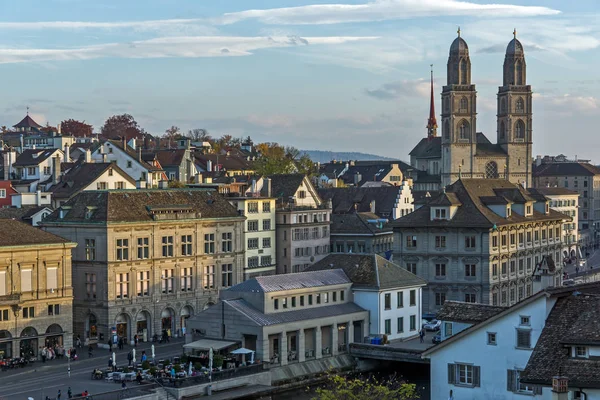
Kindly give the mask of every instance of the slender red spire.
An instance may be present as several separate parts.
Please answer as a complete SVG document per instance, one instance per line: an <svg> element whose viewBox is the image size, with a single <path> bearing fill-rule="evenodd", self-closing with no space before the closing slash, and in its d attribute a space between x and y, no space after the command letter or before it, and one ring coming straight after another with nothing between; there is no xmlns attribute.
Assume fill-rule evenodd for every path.
<svg viewBox="0 0 600 400"><path fill-rule="evenodd" d="M433 63L431 66L431 89L430 106L430 110L427 127L428 133L428 138L437 137L437 122L435 114L434 90L433 75Z"/></svg>

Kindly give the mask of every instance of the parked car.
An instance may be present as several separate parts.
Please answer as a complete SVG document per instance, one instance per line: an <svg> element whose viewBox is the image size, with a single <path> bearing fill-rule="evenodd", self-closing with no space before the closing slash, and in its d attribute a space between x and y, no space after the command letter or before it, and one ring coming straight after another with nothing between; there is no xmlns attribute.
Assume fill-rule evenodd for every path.
<svg viewBox="0 0 600 400"><path fill-rule="evenodd" d="M575 283L573 279L566 279L564 280L563 281L563 286L571 286L575 285Z"/></svg>
<svg viewBox="0 0 600 400"><path fill-rule="evenodd" d="M427 323L428 324L423 325L423 329L424 329L427 331L437 331L440 329L441 325L441 321L434 319Z"/></svg>
<svg viewBox="0 0 600 400"><path fill-rule="evenodd" d="M436 344L441 343L441 332L438 332L437 334L433 336L432 341L433 344Z"/></svg>

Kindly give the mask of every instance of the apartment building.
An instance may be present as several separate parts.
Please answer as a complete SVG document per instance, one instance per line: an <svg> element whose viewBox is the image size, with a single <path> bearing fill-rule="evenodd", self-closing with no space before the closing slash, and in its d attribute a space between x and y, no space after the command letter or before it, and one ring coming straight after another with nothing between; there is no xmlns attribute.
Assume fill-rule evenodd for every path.
<svg viewBox="0 0 600 400"><path fill-rule="evenodd" d="M212 190L194 189L147 190L129 191L84 191L69 200L44 220L44 229L79 244L73 255L74 293L74 332L91 341L103 341L114 334L131 340L136 333L143 341L168 329L175 335L181 332L188 318L217 301L219 290L235 285L243 280L244 245L244 217L222 196Z"/></svg>
<svg viewBox="0 0 600 400"><path fill-rule="evenodd" d="M21 356L26 357L37 356L40 346L59 344L67 348L72 347L72 310L73 296L71 266L71 253L76 244L68 240L15 220L3 219L0 222L0 257L3 261L0 265L0 359Z"/></svg>

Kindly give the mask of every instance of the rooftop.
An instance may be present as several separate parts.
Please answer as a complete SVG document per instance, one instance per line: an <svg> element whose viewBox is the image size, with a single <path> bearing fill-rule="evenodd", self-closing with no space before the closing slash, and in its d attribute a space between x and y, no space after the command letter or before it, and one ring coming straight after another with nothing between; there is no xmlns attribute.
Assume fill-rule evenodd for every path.
<svg viewBox="0 0 600 400"><path fill-rule="evenodd" d="M372 222L371 221L380 219L376 214L369 212L358 212L360 213L337 214L332 214L330 229L332 235L337 234L366 234L373 235L385 233L392 233L392 229L387 222L381 224Z"/></svg>
<svg viewBox="0 0 600 400"><path fill-rule="evenodd" d="M247 280L228 289L228 291L249 292L263 292L265 293L299 289L337 285L350 283L349 279L341 269L326 271L315 271L275 275L258 277Z"/></svg>
<svg viewBox="0 0 600 400"><path fill-rule="evenodd" d="M588 163L580 162L557 162L553 163L542 164L538 166L534 164L533 173L533 177L558 176L589 176L600 175L600 168Z"/></svg>
<svg viewBox="0 0 600 400"><path fill-rule="evenodd" d="M34 248L39 245L54 244L65 244L70 242L68 240L58 236L33 227L22 222L11 219L0 219L0 247L23 246L28 245Z"/></svg>
<svg viewBox="0 0 600 400"><path fill-rule="evenodd" d="M465 323L474 324L479 323L507 309L507 307L476 303L471 303L456 301L447 301L443 305L438 313L437 312L436 318L443 321L461 322Z"/></svg>

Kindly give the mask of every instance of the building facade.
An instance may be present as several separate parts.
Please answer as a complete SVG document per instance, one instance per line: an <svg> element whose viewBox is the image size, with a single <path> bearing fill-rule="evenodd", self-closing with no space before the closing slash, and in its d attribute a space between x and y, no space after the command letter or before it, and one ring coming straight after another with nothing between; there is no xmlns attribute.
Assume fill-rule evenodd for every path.
<svg viewBox="0 0 600 400"><path fill-rule="evenodd" d="M375 214L369 212L365 213L337 214L332 214L331 218L330 235L330 253L372 253L383 255L392 250L393 240L393 231L387 219L381 219Z"/></svg>
<svg viewBox="0 0 600 400"><path fill-rule="evenodd" d="M394 222L394 260L429 283L423 293L423 310L433 312L440 308L446 300L455 300L500 305L512 305L534 293L534 279L533 275L546 257L554 285L560 285L562 277L562 258L566 248L562 236L563 224L570 221L570 217L550 209L548 199L530 195L522 186L498 179L461 179L414 212Z"/></svg>
<svg viewBox="0 0 600 400"><path fill-rule="evenodd" d="M190 321L188 326L203 333L206 338L215 338L238 342L245 348L256 351L256 359L272 362L270 364L283 365L334 356L348 352L348 345L353 342L361 343L368 330L369 313L352 301L351 282L342 270L316 271L258 277L251 279L222 292L220 302L204 311Z"/></svg>
<svg viewBox="0 0 600 400"><path fill-rule="evenodd" d="M289 174L285 175L273 175L269 177L272 188L272 194L276 201L276 233L277 273L301 272L313 263L322 259L329 253L330 241L331 204L322 201L315 188L307 177L301 174Z"/></svg>
<svg viewBox="0 0 600 400"><path fill-rule="evenodd" d="M60 345L66 348L72 347L73 332L72 328L73 302L73 294L71 268L71 253L76 244L62 238L17 221L4 219L0 221L0 255L3 261L0 267L0 358L23 357L37 356L40 348L46 346Z"/></svg>
<svg viewBox="0 0 600 400"><path fill-rule="evenodd" d="M226 199L211 190L163 190L105 191L83 192L66 202L44 221L44 229L63 236L79 244L73 255L74 291L74 332L91 341L105 341L114 330L118 336L131 340L136 333L143 341L167 329L175 336L185 327L188 318L218 300L218 291L243 281L244 244L244 219Z"/></svg>

